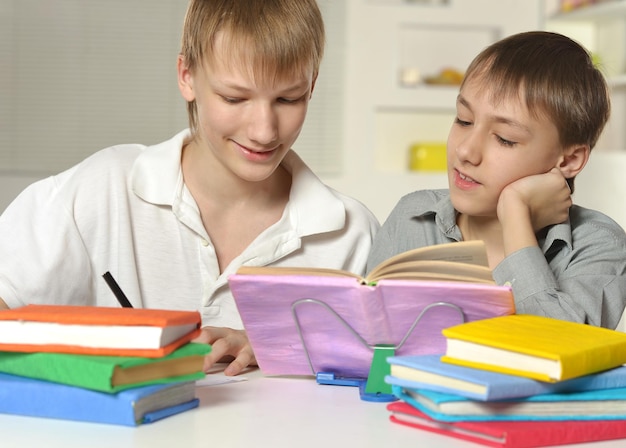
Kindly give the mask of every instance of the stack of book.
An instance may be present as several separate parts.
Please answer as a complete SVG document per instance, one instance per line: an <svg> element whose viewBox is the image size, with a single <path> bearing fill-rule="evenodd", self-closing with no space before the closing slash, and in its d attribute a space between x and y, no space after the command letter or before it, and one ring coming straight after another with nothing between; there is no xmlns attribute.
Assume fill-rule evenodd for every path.
<svg viewBox="0 0 626 448"><path fill-rule="evenodd" d="M390 373L385 379L399 401L387 405L391 422L495 447L534 447L626 438L626 334L612 330L538 316L524 315L509 315L460 324L443 330L447 345L444 355L397 356L388 358Z"/></svg>
<svg viewBox="0 0 626 448"><path fill-rule="evenodd" d="M133 426L152 422L197 407L199 402L195 395L195 381L205 377L203 370L204 356L212 350L209 345L190 342L200 333L200 316L198 312L144 309L43 305L28 305L23 307L0 312L0 413Z"/></svg>

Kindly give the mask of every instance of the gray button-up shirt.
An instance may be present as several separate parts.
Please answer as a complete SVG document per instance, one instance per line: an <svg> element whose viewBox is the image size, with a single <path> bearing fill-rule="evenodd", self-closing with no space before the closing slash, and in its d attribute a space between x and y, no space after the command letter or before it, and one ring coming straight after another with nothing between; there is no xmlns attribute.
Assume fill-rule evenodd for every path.
<svg viewBox="0 0 626 448"><path fill-rule="evenodd" d="M513 290L517 314L534 314L610 328L616 328L626 305L626 233L618 224L600 212L573 205L570 210L570 221L548 227L538 234L539 247L524 248L506 257L493 271L494 280L501 285L510 284ZM461 232L456 223L456 213L450 200L448 190L425 190L411 193L403 197L393 210L377 235L368 260L367 271L387 258L413 248L462 240Z"/></svg>

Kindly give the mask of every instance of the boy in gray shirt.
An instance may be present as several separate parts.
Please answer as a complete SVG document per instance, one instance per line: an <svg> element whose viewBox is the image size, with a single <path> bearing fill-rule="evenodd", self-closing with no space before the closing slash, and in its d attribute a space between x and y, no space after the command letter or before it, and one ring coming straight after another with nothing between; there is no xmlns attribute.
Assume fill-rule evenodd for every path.
<svg viewBox="0 0 626 448"><path fill-rule="evenodd" d="M574 178L585 166L610 114L610 101L606 82L585 49L567 37L554 33L537 31L517 34L496 42L481 52L469 66L457 99L457 116L448 136L447 153L449 190L414 191L400 200L377 235L369 257L367 270L393 255L417 247L464 240L484 240L496 283L512 285L517 313L534 314L611 328L616 327L626 305L626 234L618 224L599 212L573 205Z"/></svg>

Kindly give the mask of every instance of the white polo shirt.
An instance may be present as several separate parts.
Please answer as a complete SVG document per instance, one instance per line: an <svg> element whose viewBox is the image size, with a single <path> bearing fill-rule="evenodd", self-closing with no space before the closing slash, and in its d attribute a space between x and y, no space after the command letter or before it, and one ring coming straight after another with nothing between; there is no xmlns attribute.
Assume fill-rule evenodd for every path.
<svg viewBox="0 0 626 448"><path fill-rule="evenodd" d="M107 306L119 306L102 276L107 270L111 272L135 307L200 310L204 325L242 328L242 324L227 283L228 277L242 265L313 266L344 269L363 275L373 236L380 226L372 213L360 203L325 186L292 150L285 158L282 165L292 174L292 186L288 203L281 219L265 231L220 274L213 245L204 227L196 204L184 184L180 163L183 144L190 132L186 130L156 146L122 145L101 150L65 172L34 183L23 191L0 217L0 297L12 308L31 303L77 304Z"/></svg>

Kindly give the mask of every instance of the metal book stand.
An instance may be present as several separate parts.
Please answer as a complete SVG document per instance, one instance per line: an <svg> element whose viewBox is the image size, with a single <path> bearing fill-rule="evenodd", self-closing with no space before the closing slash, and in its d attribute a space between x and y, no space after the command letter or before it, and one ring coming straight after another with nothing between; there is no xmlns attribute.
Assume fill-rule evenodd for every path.
<svg viewBox="0 0 626 448"><path fill-rule="evenodd" d="M361 399L367 401L394 401L398 399L391 393L391 386L384 381L384 377L390 373L390 365L387 361L388 357L395 355L395 351L401 348L411 335L419 322L426 313L436 307L448 307L457 311L460 315L461 323L465 323L465 315L460 306L446 302L435 302L425 307L415 319L411 326L402 339L397 345L385 344L369 344L330 306L321 300L310 298L302 298L292 304L291 310L294 321L312 373L316 375L317 383L322 384L352 386L359 387ZM316 372L312 362L310 354L306 344L297 312L297 307L305 303L314 304L323 307L365 347L372 351L373 355L369 373L367 378L351 378L338 376L331 372Z"/></svg>

